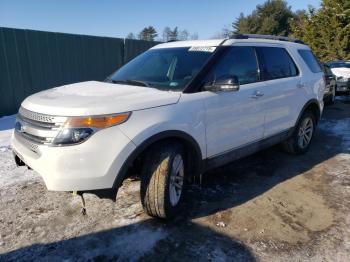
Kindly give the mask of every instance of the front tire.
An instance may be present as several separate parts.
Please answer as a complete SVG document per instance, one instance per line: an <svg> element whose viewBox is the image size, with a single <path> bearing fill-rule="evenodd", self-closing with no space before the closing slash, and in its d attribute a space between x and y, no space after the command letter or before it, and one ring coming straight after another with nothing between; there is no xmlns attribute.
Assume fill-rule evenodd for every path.
<svg viewBox="0 0 350 262"><path fill-rule="evenodd" d="M162 143L151 148L147 153L144 163L141 180L141 201L144 209L150 216L168 219L174 216L178 211L181 201L183 193L183 188L185 173L184 155L182 147L180 145L173 143Z"/></svg>
<svg viewBox="0 0 350 262"><path fill-rule="evenodd" d="M314 114L310 111L305 111L299 120L291 136L287 140L282 143L282 145L285 151L291 154L302 154L308 151L313 137L316 125L316 120Z"/></svg>

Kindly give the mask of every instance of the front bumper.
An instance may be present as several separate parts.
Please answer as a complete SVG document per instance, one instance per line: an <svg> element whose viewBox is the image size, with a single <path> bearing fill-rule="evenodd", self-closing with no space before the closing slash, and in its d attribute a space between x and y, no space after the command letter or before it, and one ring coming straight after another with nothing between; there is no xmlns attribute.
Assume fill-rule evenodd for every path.
<svg viewBox="0 0 350 262"><path fill-rule="evenodd" d="M91 136L88 140L81 144L71 146L55 147L44 145L36 145L36 152L33 151L23 139L13 134L11 144L14 152L25 164L40 174L49 190L60 191L85 191L112 188L121 167L131 153L136 147L134 143L125 135L123 134L117 126L114 126L100 131Z"/></svg>

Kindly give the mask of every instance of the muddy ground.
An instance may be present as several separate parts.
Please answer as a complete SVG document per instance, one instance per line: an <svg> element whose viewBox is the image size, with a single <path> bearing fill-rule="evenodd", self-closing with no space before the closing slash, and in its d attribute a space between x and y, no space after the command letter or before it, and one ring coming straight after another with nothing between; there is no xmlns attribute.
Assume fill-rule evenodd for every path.
<svg viewBox="0 0 350 262"><path fill-rule="evenodd" d="M128 180L124 184L115 203L109 200L102 200L92 195L86 195L87 215L83 217L80 212L80 198L67 193L57 192L48 192L42 180L35 172L16 167L9 150L1 150L0 155L0 226L0 261L133 261L137 260L148 261L339 261L349 261L350 257L350 98L339 98L334 105L327 107L320 123L310 151L302 156L291 156L282 152L278 147L274 147L204 175L202 185L189 185L182 213L174 221L166 223L149 217L143 213L139 198L139 181Z"/></svg>

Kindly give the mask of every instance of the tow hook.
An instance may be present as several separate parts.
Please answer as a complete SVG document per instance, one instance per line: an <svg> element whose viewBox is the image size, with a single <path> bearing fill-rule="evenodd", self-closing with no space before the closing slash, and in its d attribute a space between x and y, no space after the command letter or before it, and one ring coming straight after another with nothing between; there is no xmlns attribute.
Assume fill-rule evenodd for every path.
<svg viewBox="0 0 350 262"><path fill-rule="evenodd" d="M81 211L82 215L86 215L87 211L86 213L86 209L85 200L83 196L83 192L75 191L72 192L72 193L74 196L79 195L81 197L82 205Z"/></svg>

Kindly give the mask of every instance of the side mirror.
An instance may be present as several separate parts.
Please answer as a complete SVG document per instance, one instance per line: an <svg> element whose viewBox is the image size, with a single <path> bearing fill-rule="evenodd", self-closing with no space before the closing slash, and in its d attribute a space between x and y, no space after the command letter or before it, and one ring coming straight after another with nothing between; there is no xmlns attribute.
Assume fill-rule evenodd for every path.
<svg viewBox="0 0 350 262"><path fill-rule="evenodd" d="M230 76L224 76L212 82L206 83L204 86L204 90L214 92L227 92L238 91L240 87L238 77L233 75L228 75Z"/></svg>

